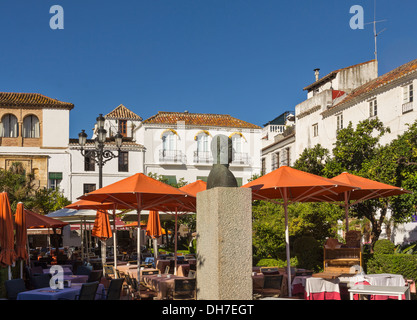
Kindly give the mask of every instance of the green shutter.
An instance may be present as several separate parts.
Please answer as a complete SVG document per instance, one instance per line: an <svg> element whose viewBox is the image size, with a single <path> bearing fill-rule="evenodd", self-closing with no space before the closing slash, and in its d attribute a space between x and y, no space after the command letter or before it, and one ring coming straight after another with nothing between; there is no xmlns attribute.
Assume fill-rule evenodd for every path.
<svg viewBox="0 0 417 320"><path fill-rule="evenodd" d="M167 175L163 175L163 179L165 180L167 184L172 185L176 185L177 183L177 179L175 175L173 176Z"/></svg>
<svg viewBox="0 0 417 320"><path fill-rule="evenodd" d="M208 177L206 176L197 176L197 179L195 180L201 180L205 182L207 182Z"/></svg>
<svg viewBox="0 0 417 320"><path fill-rule="evenodd" d="M52 180L62 180L62 172L49 172L49 179Z"/></svg>
<svg viewBox="0 0 417 320"><path fill-rule="evenodd" d="M236 177L236 182L237 180L238 187L241 187L243 183L243 178L240 178Z"/></svg>

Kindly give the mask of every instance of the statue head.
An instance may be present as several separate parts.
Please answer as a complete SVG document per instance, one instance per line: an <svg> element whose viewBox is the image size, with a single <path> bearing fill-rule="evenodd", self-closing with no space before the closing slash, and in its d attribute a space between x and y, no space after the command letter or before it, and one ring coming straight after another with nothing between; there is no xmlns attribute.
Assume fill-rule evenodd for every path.
<svg viewBox="0 0 417 320"><path fill-rule="evenodd" d="M232 151L233 153L232 141L230 138L225 135L220 134L213 137L211 144L211 151L213 156L213 160L214 164L222 164L228 166L232 161Z"/></svg>

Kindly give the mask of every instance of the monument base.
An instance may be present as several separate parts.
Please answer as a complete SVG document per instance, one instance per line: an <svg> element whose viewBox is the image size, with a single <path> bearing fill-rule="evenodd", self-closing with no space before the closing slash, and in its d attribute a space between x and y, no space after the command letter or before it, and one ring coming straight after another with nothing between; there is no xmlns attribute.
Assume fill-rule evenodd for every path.
<svg viewBox="0 0 417 320"><path fill-rule="evenodd" d="M225 187L216 187L197 193L197 299L202 300L252 300L252 194L250 189Z"/></svg>

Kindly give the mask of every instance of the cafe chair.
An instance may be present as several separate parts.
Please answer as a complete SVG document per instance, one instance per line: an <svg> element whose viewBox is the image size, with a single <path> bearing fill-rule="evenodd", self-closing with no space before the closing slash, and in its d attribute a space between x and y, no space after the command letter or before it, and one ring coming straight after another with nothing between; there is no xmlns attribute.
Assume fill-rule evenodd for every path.
<svg viewBox="0 0 417 320"><path fill-rule="evenodd" d="M96 281L100 282L103 275L103 271L101 270L92 270L87 281L88 282L96 282Z"/></svg>
<svg viewBox="0 0 417 320"><path fill-rule="evenodd" d="M90 283L83 283L79 294L74 298L77 300L95 300L95 298L99 284L98 282L92 282Z"/></svg>
<svg viewBox="0 0 417 320"><path fill-rule="evenodd" d="M173 300L196 300L196 279L174 279L174 287L172 295Z"/></svg>
<svg viewBox="0 0 417 320"><path fill-rule="evenodd" d="M125 280L127 284L128 294L129 297L133 300L140 300L140 294L138 285L136 279L132 278L127 272L125 275Z"/></svg>
<svg viewBox="0 0 417 320"><path fill-rule="evenodd" d="M75 274L78 275L87 275L89 276L92 271L89 267L85 266L81 265L83 266L78 266Z"/></svg>
<svg viewBox="0 0 417 320"><path fill-rule="evenodd" d="M50 287L51 274L48 273L46 274L33 275L31 279L31 282L35 290L36 289L45 288Z"/></svg>
<svg viewBox="0 0 417 320"><path fill-rule="evenodd" d="M107 279L111 279L115 278L115 271L114 266L110 265L104 265L104 275Z"/></svg>
<svg viewBox="0 0 417 320"><path fill-rule="evenodd" d="M24 280L22 279L13 279L11 280L7 280L5 281L6 295L7 299L11 300L15 300L17 299L17 295L21 292L27 291Z"/></svg>
<svg viewBox="0 0 417 320"><path fill-rule="evenodd" d="M271 297L271 296L275 297L279 297L281 294L281 290L283 278L283 275L265 275L264 277L264 281L261 293L262 297Z"/></svg>
<svg viewBox="0 0 417 320"><path fill-rule="evenodd" d="M112 279L105 295L105 300L120 300L122 290L125 279L123 278L120 278L116 279Z"/></svg>
<svg viewBox="0 0 417 320"><path fill-rule="evenodd" d="M169 274L170 268L170 267L168 264L165 269L164 275L165 274Z"/></svg>

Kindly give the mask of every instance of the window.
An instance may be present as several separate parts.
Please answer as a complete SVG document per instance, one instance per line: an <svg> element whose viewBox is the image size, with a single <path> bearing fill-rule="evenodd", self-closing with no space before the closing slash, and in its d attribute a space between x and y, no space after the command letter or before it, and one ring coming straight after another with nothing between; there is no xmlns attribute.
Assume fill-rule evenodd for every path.
<svg viewBox="0 0 417 320"><path fill-rule="evenodd" d="M163 149L165 151L172 151L176 150L176 135L171 131L167 131L169 132L164 133L163 137L162 135Z"/></svg>
<svg viewBox="0 0 417 320"><path fill-rule="evenodd" d="M40 138L39 121L37 117L33 115L29 115L24 118L23 123L23 137L26 138Z"/></svg>
<svg viewBox="0 0 417 320"><path fill-rule="evenodd" d="M87 171L95 171L95 162L94 157L91 157L85 156L84 161L84 170Z"/></svg>
<svg viewBox="0 0 417 320"><path fill-rule="evenodd" d="M127 151L120 151L118 159L118 171L121 172L127 172L129 171L128 164L128 155L129 155Z"/></svg>
<svg viewBox="0 0 417 320"><path fill-rule="evenodd" d="M127 120L118 120L118 129L120 133L123 137L127 137Z"/></svg>
<svg viewBox="0 0 417 320"><path fill-rule="evenodd" d="M369 117L373 117L377 116L377 101L378 100L374 99L370 101L369 102Z"/></svg>
<svg viewBox="0 0 417 320"><path fill-rule="evenodd" d="M175 175L162 175L163 181L167 184L168 184L172 186L176 186L177 184L177 179Z"/></svg>
<svg viewBox="0 0 417 320"><path fill-rule="evenodd" d="M1 137L18 137L19 132L18 125L17 117L11 114L6 114L6 116L5 114L1 120L0 129L0 130Z"/></svg>
<svg viewBox="0 0 417 320"><path fill-rule="evenodd" d="M290 149L289 147L285 149L286 151L286 165L289 166L290 166Z"/></svg>
<svg viewBox="0 0 417 320"><path fill-rule="evenodd" d="M272 155L272 171L278 169L280 166L280 154L281 153L277 152Z"/></svg>
<svg viewBox="0 0 417 320"><path fill-rule="evenodd" d="M317 124L313 124L312 127L313 133L313 137L317 137L318 135L318 124L316 123Z"/></svg>
<svg viewBox="0 0 417 320"><path fill-rule="evenodd" d="M59 190L60 184L62 180L62 172L49 172L48 179L49 177L49 188L53 189L54 190Z"/></svg>
<svg viewBox="0 0 417 320"><path fill-rule="evenodd" d="M232 143L233 149L235 153L241 153L242 151L242 137L238 134L234 134L232 137Z"/></svg>
<svg viewBox="0 0 417 320"><path fill-rule="evenodd" d="M413 102L413 84L409 84L403 87L403 104L411 102Z"/></svg>
<svg viewBox="0 0 417 320"><path fill-rule="evenodd" d="M338 114L337 116L336 114L337 127L337 131L341 130L342 128L343 130L343 114Z"/></svg>
<svg viewBox="0 0 417 320"><path fill-rule="evenodd" d="M261 175L265 175L266 173L266 160L267 159L263 158L261 160Z"/></svg>
<svg viewBox="0 0 417 320"><path fill-rule="evenodd" d="M197 153L198 153L204 154L210 151L209 148L209 144L208 135L205 133L201 133L196 136L197 145Z"/></svg>
<svg viewBox="0 0 417 320"><path fill-rule="evenodd" d="M96 184L84 184L83 187L83 192L84 194L89 193L95 190L96 190Z"/></svg>
<svg viewBox="0 0 417 320"><path fill-rule="evenodd" d="M196 180L201 180L205 182L207 182L208 176L197 176Z"/></svg>

